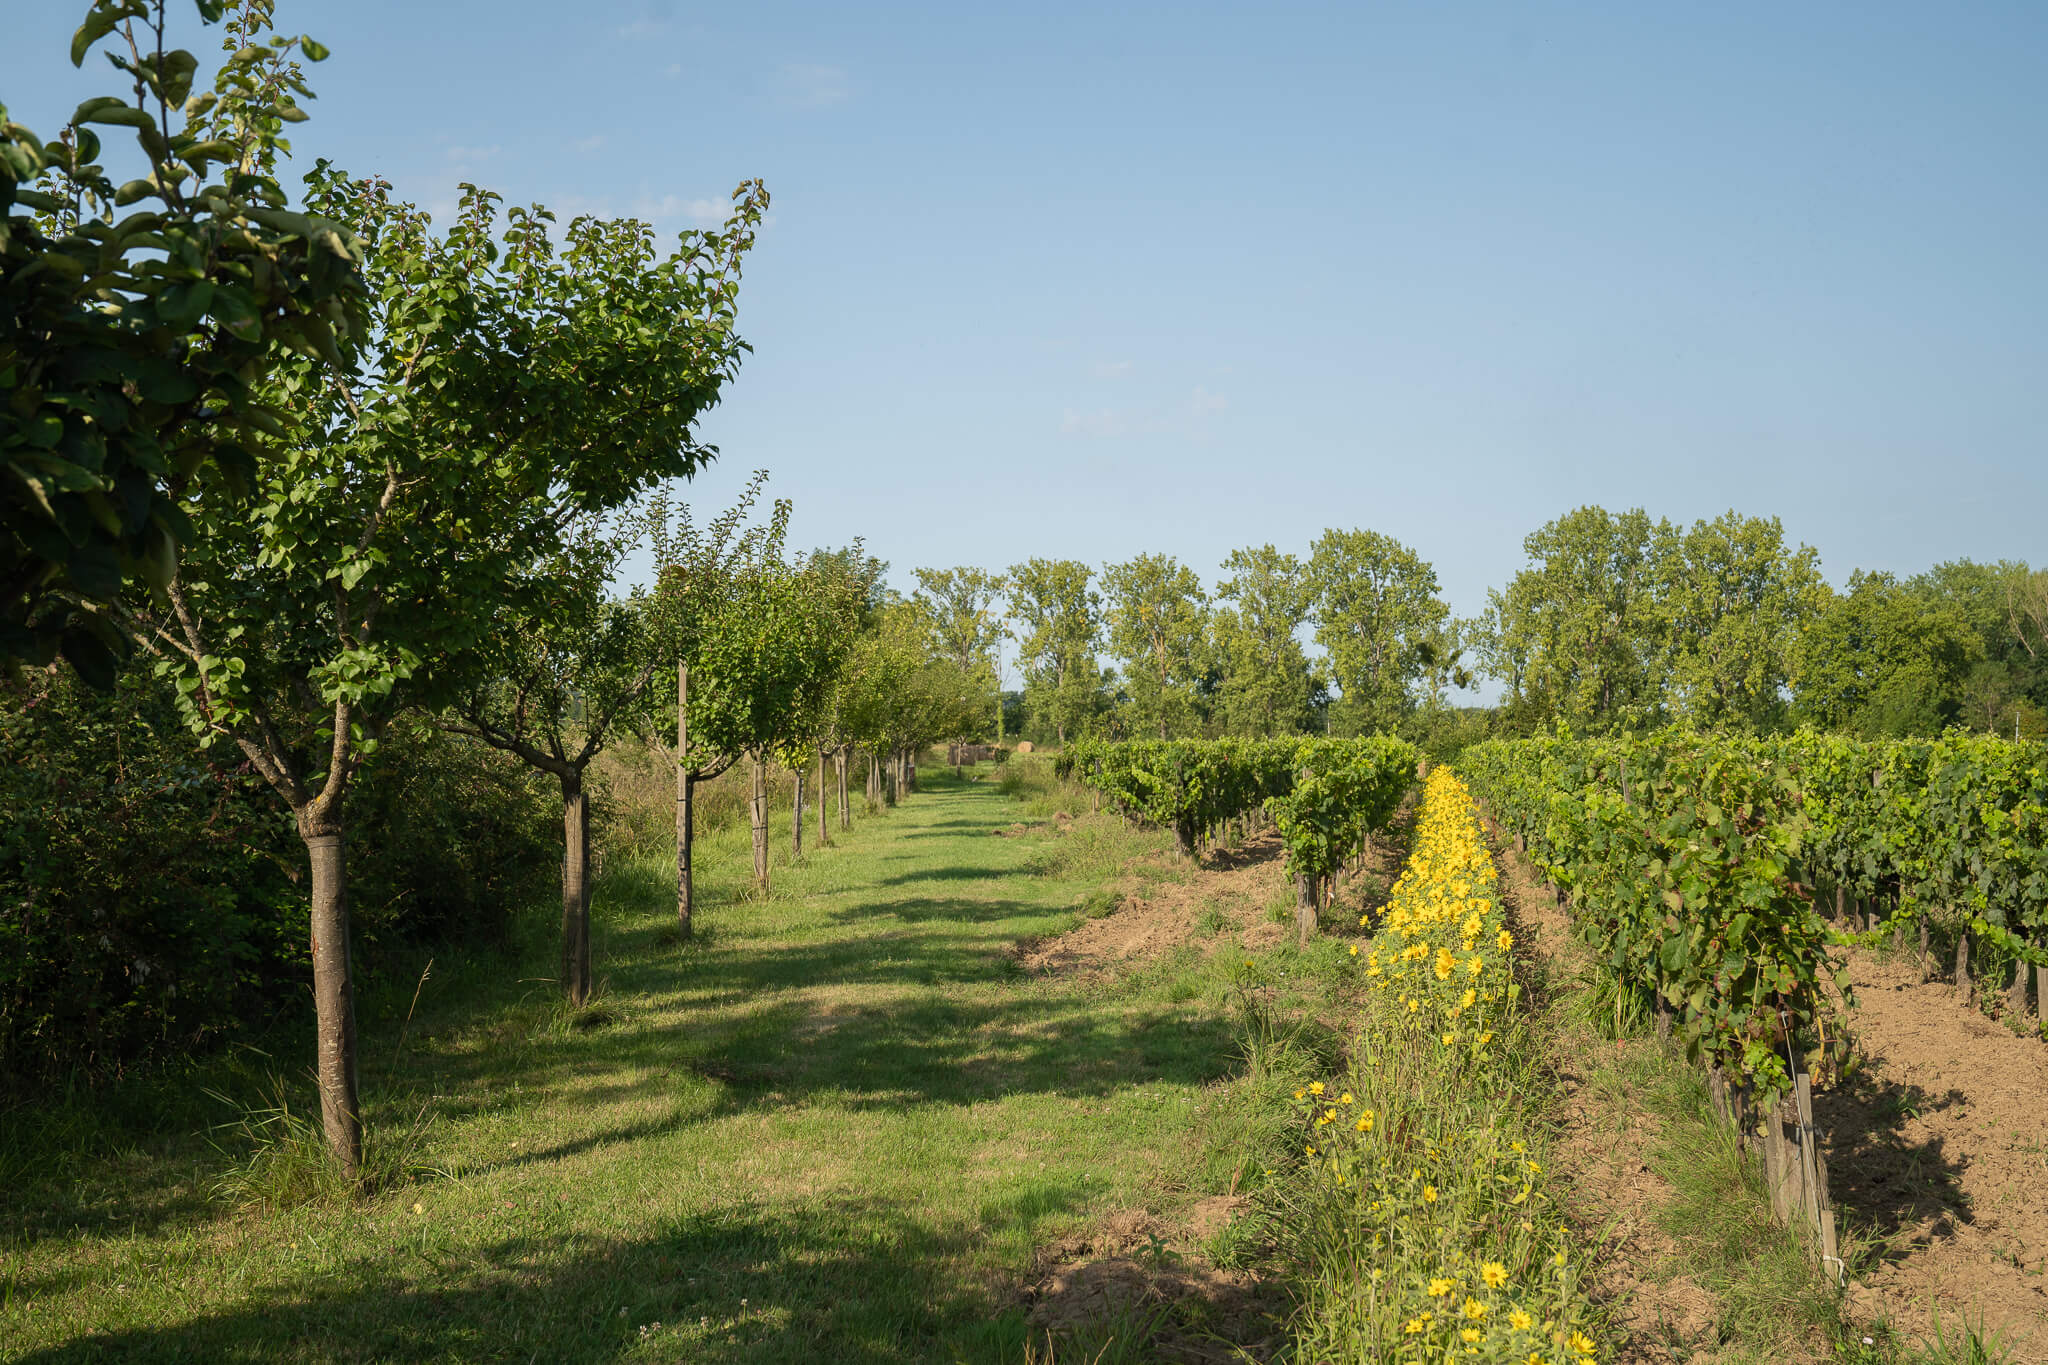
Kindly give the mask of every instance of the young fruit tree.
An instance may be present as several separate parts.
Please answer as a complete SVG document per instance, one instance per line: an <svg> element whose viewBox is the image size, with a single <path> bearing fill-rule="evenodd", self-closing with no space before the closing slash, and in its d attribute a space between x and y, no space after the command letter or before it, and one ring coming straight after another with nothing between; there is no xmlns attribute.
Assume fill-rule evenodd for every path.
<svg viewBox="0 0 2048 1365"><path fill-rule="evenodd" d="M468 682L504 611L538 616L558 590L565 528L697 468L712 454L692 439L694 419L716 400L746 348L732 329L740 266L767 198L757 183L741 186L734 215L719 231L684 234L677 253L661 257L645 224L576 219L558 246L544 209L512 210L500 226L494 195L465 185L457 221L444 235L379 181L353 181L321 162L308 178L312 208L344 222L366 242L373 323L347 377L306 358L286 357L265 387L283 423L278 452L261 466L248 502L192 501L185 509L197 532L168 591L169 611L153 630L162 671L174 679L202 744L233 744L290 808L311 865L311 928L320 1094L325 1137L351 1176L361 1161L344 847L344 802L352 780L402 706L442 707Z"/></svg>
<svg viewBox="0 0 2048 1365"><path fill-rule="evenodd" d="M349 229L320 214L292 211L272 172L284 125L306 118L295 97L310 98L297 57L324 58L317 41L268 34L269 0L243 0L225 27L229 53L209 90L193 93L198 58L168 41L165 0L94 0L70 47L73 66L99 45L130 89L86 100L48 142L0 112L0 321L0 473L0 661L46 663L60 651L89 682L105 688L131 643L119 609L160 597L193 530L180 504L199 498L246 496L284 423L272 392L252 382L282 348L338 369L366 329L360 243ZM131 130L140 155L124 183L103 162L100 128ZM221 20L223 0L198 0L203 22Z"/></svg>
<svg viewBox="0 0 2048 1365"><path fill-rule="evenodd" d="M738 507L713 524L709 536L694 531L685 508L676 528L666 526L667 507L657 505L653 538L657 579L649 609L661 663L674 668L677 684L672 704L652 719L657 735L673 728L675 748L663 746L678 782L677 883L679 932L690 934L694 915L694 787L746 757L753 764L752 820L757 888L768 890L765 765L775 755L806 762L825 698L841 664L850 633L848 593L837 590L802 558L784 559L790 503L778 499L768 525L743 533L738 530L765 476L757 476Z"/></svg>
<svg viewBox="0 0 2048 1365"><path fill-rule="evenodd" d="M499 609L494 628L473 659L474 680L456 697L447 727L509 753L558 780L563 798L563 832L561 983L570 1005L581 1008L591 991L588 767L621 725L636 720L656 666L644 599L615 600L608 587L632 543L626 522L591 516L578 518L567 531L562 552L541 569L542 593L507 600Z"/></svg>

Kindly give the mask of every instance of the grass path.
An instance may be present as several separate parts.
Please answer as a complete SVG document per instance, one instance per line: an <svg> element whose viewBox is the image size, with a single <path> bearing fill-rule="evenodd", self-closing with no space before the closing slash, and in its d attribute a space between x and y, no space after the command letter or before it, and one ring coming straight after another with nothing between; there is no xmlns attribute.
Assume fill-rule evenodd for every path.
<svg viewBox="0 0 2048 1365"><path fill-rule="evenodd" d="M173 1136L25 1194L0 1241L0 1360L896 1361L1021 1359L1026 1329L1006 1292L1045 1242L1125 1207L1169 1210L1190 1197L1202 1095L1232 1069L1236 1053L1210 969L1182 954L1109 981L1029 977L1015 965L1015 942L1072 927L1082 898L1132 862L1172 878L1157 839L1104 816L1014 830L1026 810L994 786L937 777L913 800L777 872L772 899L740 898L741 831L710 840L709 906L694 944L673 943L671 890L658 866L616 868L600 884L596 905L601 1009L572 1020L508 961L436 966L402 1057L393 1060L407 989L367 1011L363 1047L374 1134L414 1129L417 1163L443 1172L359 1204L231 1213L205 1191L221 1162Z"/></svg>

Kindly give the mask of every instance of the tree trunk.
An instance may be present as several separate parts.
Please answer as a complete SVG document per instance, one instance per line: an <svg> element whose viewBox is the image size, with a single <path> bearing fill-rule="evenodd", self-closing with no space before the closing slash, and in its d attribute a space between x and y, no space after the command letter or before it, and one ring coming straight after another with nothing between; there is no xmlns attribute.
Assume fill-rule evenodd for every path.
<svg viewBox="0 0 2048 1365"><path fill-rule="evenodd" d="M878 808L882 802L882 792L879 757L870 749L867 753L868 763L868 771L865 797L870 809Z"/></svg>
<svg viewBox="0 0 2048 1365"><path fill-rule="evenodd" d="M1969 945L1968 930L1966 926L1959 933L1955 957L1955 989L1958 999L1965 1004L1971 1003L1972 995L1972 986L1969 970Z"/></svg>
<svg viewBox="0 0 2048 1365"><path fill-rule="evenodd" d="M805 801L806 773L800 768L793 772L792 857L801 857L805 816Z"/></svg>
<svg viewBox="0 0 2048 1365"><path fill-rule="evenodd" d="M693 933L694 891L693 856L694 824L694 788L697 778L693 772L684 772L679 775L680 798L678 808L678 843L677 847L679 935L687 940Z"/></svg>
<svg viewBox="0 0 2048 1365"><path fill-rule="evenodd" d="M588 863L589 808L587 794L582 790L580 776L563 780L565 848L562 881L562 916L561 978L569 1004L578 1009L588 1002L591 982Z"/></svg>
<svg viewBox="0 0 2048 1365"><path fill-rule="evenodd" d="M1296 914L1298 945L1305 948L1315 936L1319 927L1319 879L1311 872L1297 875L1297 901Z"/></svg>
<svg viewBox="0 0 2048 1365"><path fill-rule="evenodd" d="M676 796L676 874L678 930L681 937L688 940L693 930L693 874L692 863L694 775L689 768L687 713L688 685L688 666L680 661L677 666Z"/></svg>
<svg viewBox="0 0 2048 1365"><path fill-rule="evenodd" d="M826 751L821 747L818 752L816 792L817 824L817 840L820 847L826 846L829 842L827 814L828 809L827 784Z"/></svg>
<svg viewBox="0 0 2048 1365"><path fill-rule="evenodd" d="M1175 820L1174 831L1177 855L1183 858L1193 859L1197 856L1192 833L1192 821L1185 818Z"/></svg>
<svg viewBox="0 0 2048 1365"><path fill-rule="evenodd" d="M2026 1012L2028 996L2028 978L2030 971L2030 964L2023 960L2016 961L2013 979L2007 993L2007 1007L2016 1015L2022 1015Z"/></svg>
<svg viewBox="0 0 2048 1365"><path fill-rule="evenodd" d="M840 826L843 831L851 829L849 779L849 756L846 746L842 745L835 754L835 764Z"/></svg>
<svg viewBox="0 0 2048 1365"><path fill-rule="evenodd" d="M915 748L907 748L903 755L903 780L900 788L907 793L914 793L916 789L916 764L917 752Z"/></svg>
<svg viewBox="0 0 2048 1365"><path fill-rule="evenodd" d="M302 835L310 863L312 960L316 1014L317 1076L325 1140L351 1182L360 1174L363 1144L359 1094L346 881L344 836L337 823Z"/></svg>
<svg viewBox="0 0 2048 1365"><path fill-rule="evenodd" d="M764 897L769 889L769 862L765 758L757 753L752 760L752 790L750 804L754 870L757 889Z"/></svg>

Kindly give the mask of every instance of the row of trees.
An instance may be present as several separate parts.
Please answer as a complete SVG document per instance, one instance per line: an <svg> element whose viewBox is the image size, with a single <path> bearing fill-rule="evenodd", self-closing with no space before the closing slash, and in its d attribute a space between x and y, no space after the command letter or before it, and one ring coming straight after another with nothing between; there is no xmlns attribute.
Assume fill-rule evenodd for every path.
<svg viewBox="0 0 2048 1365"><path fill-rule="evenodd" d="M1673 720L1722 732L1760 734L1803 723L1875 737L1933 734L1950 725L2024 736L2048 733L2048 572L2016 562L1951 561L1909 579L1857 570L1839 592L1823 580L1814 548L1787 544L1779 521L1733 514L1683 527L1636 510L1618 514L1585 506L1553 521L1524 539L1528 563L1462 632L1483 671L1503 682L1506 728L1527 732L1561 722L1582 731L1642 730Z"/></svg>
<svg viewBox="0 0 2048 1365"><path fill-rule="evenodd" d="M1583 731L1642 729L1674 720L1729 733L1763 733L1803 723L1875 736L1933 734L1950 725L2021 735L2048 733L2048 573L2017 562L1944 564L1912 579L1857 571L1839 592L1823 579L1815 549L1788 544L1779 521L1731 513L1689 526L1587 506L1560 517L1525 538L1528 563L1476 618L1456 619L1440 594L1434 568L1403 543L1374 530L1326 531L1304 558L1264 546L1233 551L1212 594L1194 570L1165 555L1143 555L1096 570L1081 561L1031 559L999 575L976 569L922 570L916 604L931 623L935 646L991 679L1002 640L1017 641L1027 725L1048 738L1404 733L1415 739L1455 722L1448 693L1490 676L1505 694L1489 725L1516 734L1564 724Z"/></svg>
<svg viewBox="0 0 2048 1365"><path fill-rule="evenodd" d="M1211 596L1194 570L1170 556L1143 554L1099 572L1079 560L1030 559L999 574L973 568L917 571L920 589L911 600L938 650L982 678L993 694L1001 643L1017 641L1028 724L1058 742L1086 733L1164 738L1205 734L1288 735L1313 729L1360 735L1394 728L1466 676L1461 669L1456 629L1431 566L1399 541L1377 532L1329 530L1303 559L1268 545L1234 552L1223 566L1229 575ZM1312 662L1300 636L1311 625L1324 657Z"/></svg>
<svg viewBox="0 0 2048 1365"><path fill-rule="evenodd" d="M193 92L199 58L170 42L172 0L93 0L71 48L74 64L99 49L130 91L86 101L52 140L0 117L0 504L0 655L16 670L65 656L88 681L111 687L124 667L154 670L204 754L254 771L288 811L306 856L320 1099L327 1139L351 1173L361 1162L347 851L350 793L367 767L420 736L419 718L513 754L557 783L563 805L563 986L579 1005L590 990L587 770L621 730L663 726L678 784L678 910L689 928L692 785L738 760L755 764L756 873L766 885L765 765L860 746L889 759L962 726L979 684L929 650L923 617L876 594L880 565L860 553L788 555L786 503L750 528L759 480L741 505L700 531L666 491L717 455L695 433L749 349L734 327L741 269L769 199L758 181L739 186L728 221L660 248L646 223L581 217L558 232L554 215L467 185L445 230L383 182L315 162L294 204L277 177L320 44L272 33L273 0L195 0L203 23L224 23L226 57L210 91ZM646 540L656 549L657 581L623 598L610 588L628 548ZM95 128L130 129L134 178L116 183Z"/></svg>

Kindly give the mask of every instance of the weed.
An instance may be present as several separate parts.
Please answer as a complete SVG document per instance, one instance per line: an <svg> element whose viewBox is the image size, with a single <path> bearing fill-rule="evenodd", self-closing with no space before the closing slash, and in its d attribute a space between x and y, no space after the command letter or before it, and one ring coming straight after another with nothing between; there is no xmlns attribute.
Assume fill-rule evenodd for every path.
<svg viewBox="0 0 2048 1365"><path fill-rule="evenodd" d="M357 1179L350 1180L324 1138L318 1121L294 1105L283 1077L271 1074L261 1102L242 1105L216 1090L206 1092L237 1114L212 1130L208 1138L225 1163L209 1187L213 1199L240 1212L272 1212L305 1206L336 1206L426 1177L448 1174L420 1159L431 1124L429 1105L421 1103L406 1123L365 1132L365 1161Z"/></svg>
<svg viewBox="0 0 2048 1365"><path fill-rule="evenodd" d="M2009 1341L1997 1330L1987 1328L1981 1317L1973 1323L1966 1315L1950 1332L1937 1307L1933 1313L1930 1334L1907 1358L1911 1365L2006 1365L2013 1360L2020 1343Z"/></svg>

